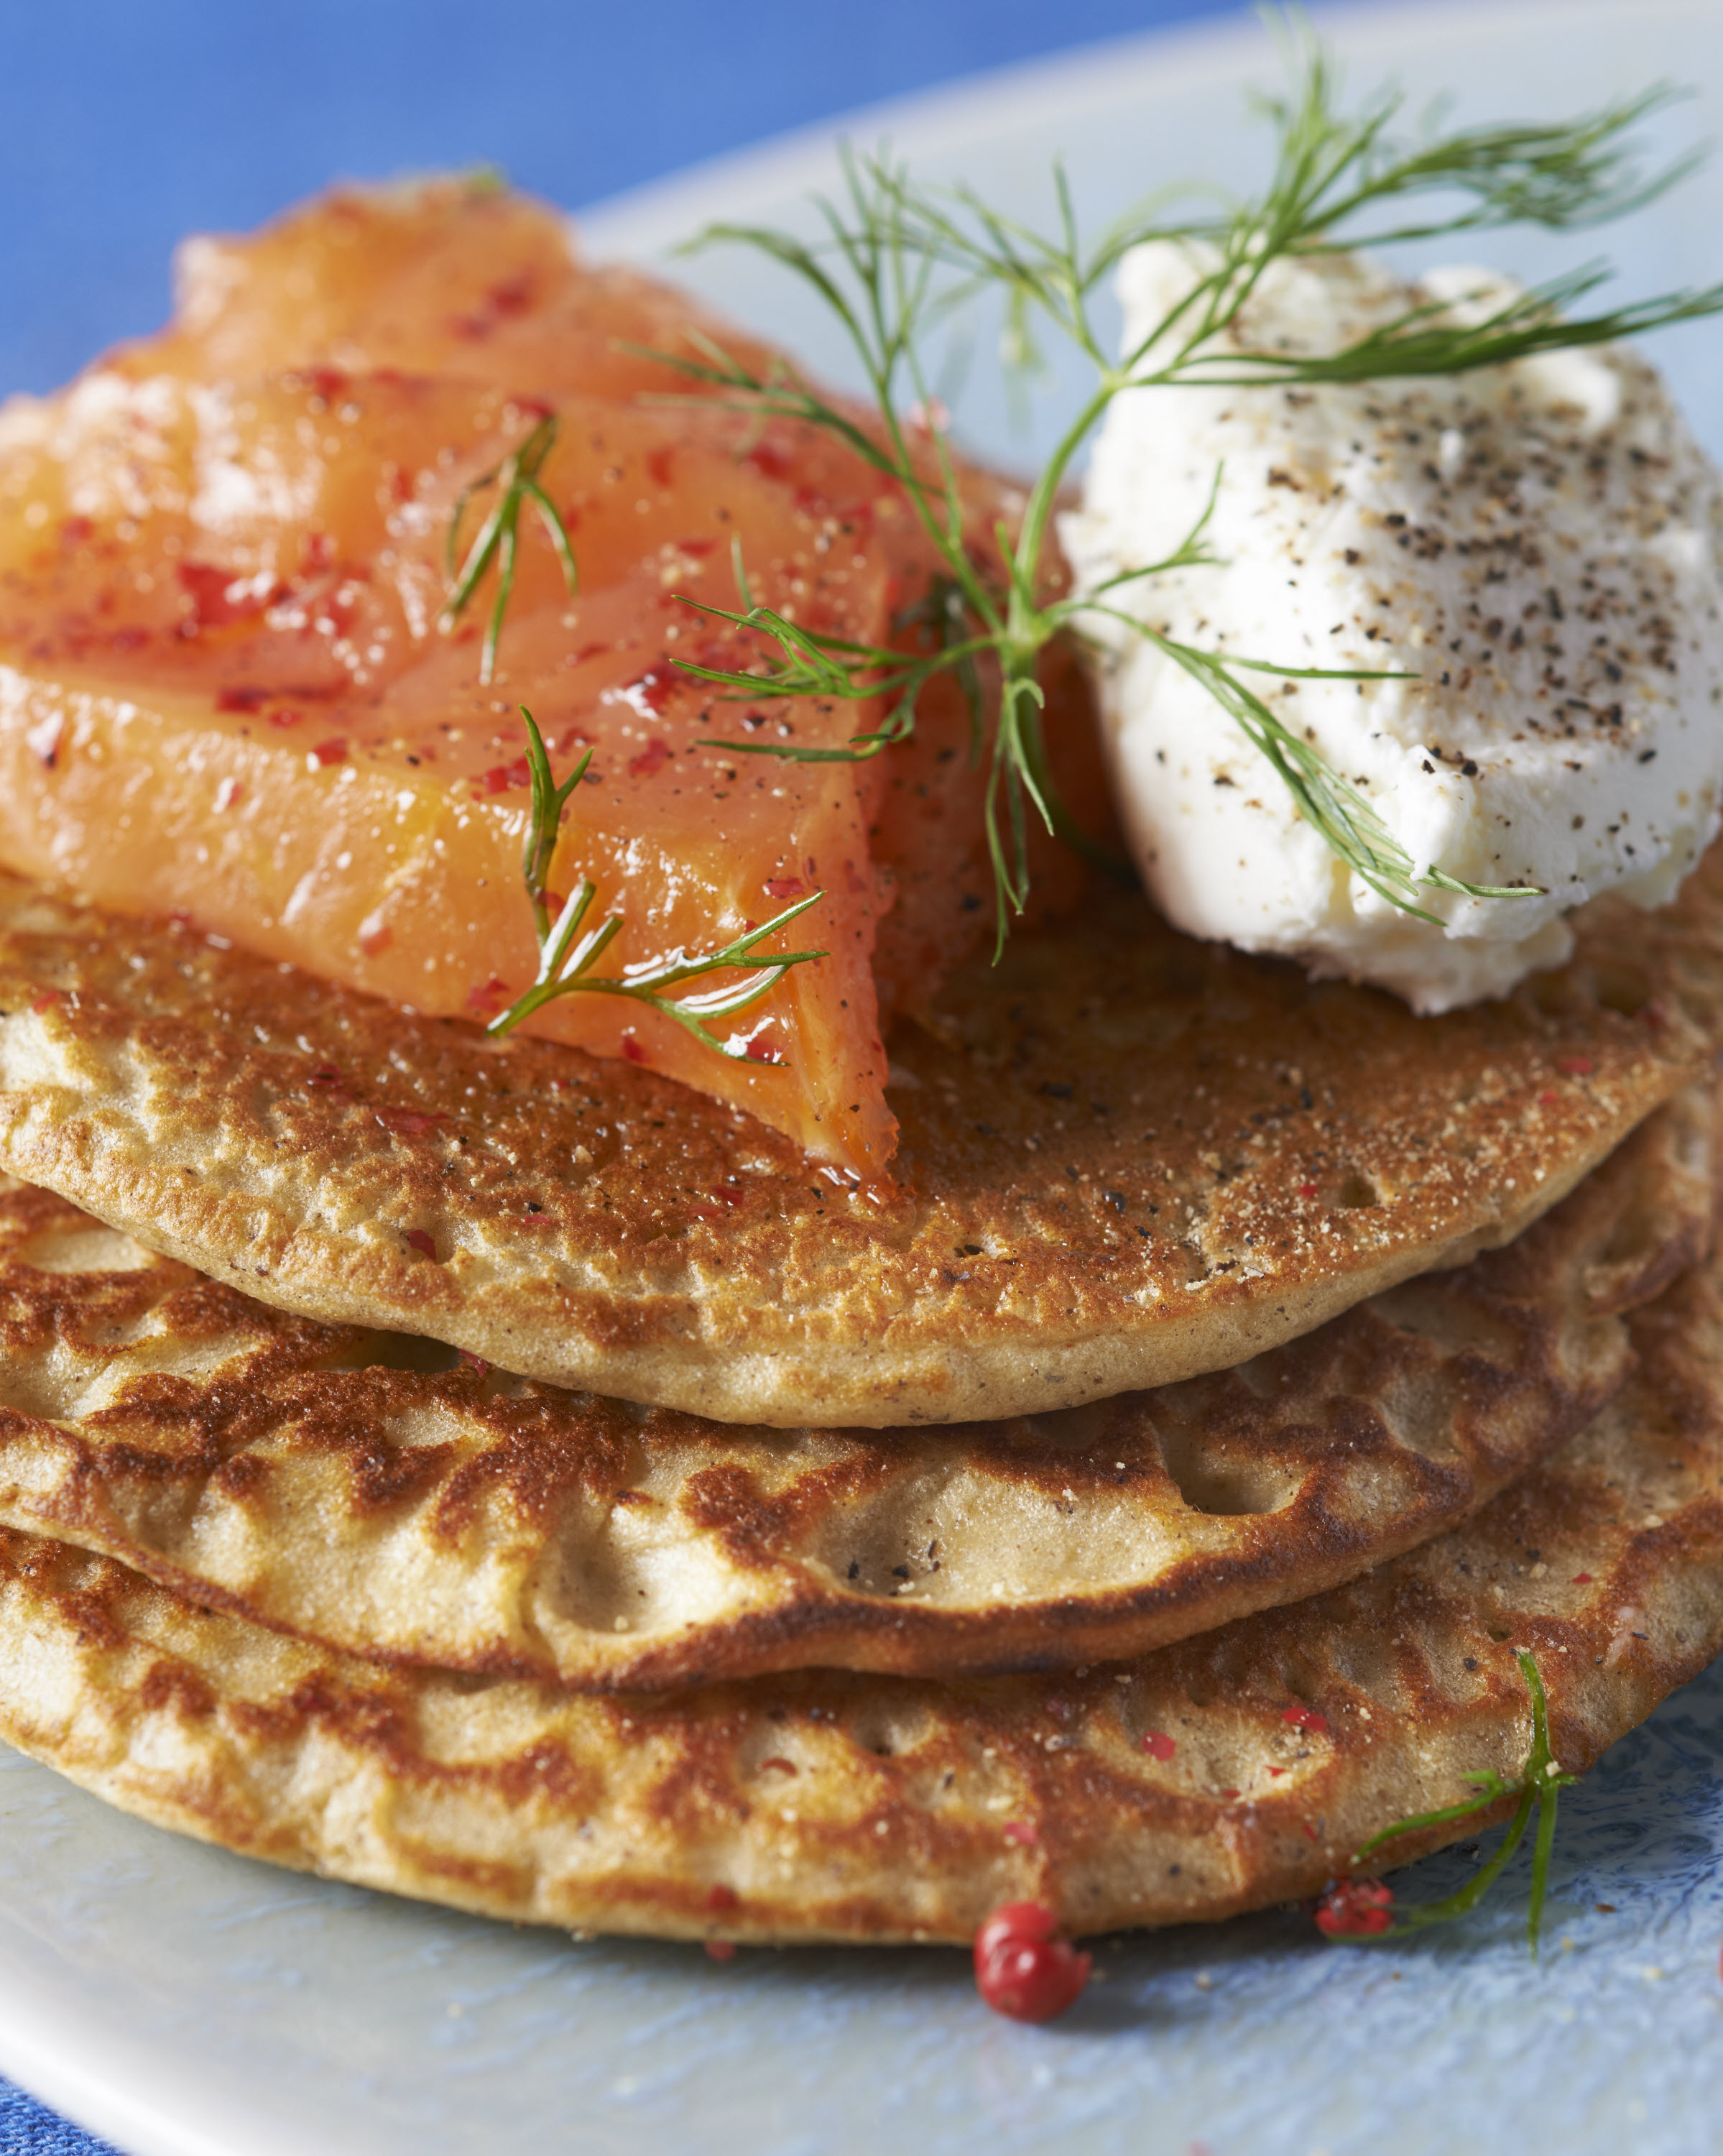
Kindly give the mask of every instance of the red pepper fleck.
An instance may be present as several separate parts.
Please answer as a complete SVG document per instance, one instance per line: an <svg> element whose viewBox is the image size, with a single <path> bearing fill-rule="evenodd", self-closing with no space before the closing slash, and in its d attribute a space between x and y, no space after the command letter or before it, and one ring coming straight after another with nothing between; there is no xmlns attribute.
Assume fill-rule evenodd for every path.
<svg viewBox="0 0 1723 2156"><path fill-rule="evenodd" d="M736 1950L735 1943L731 1941L714 1939L705 1942L705 1950L708 1957L716 1962L727 1962L734 1958Z"/></svg>
<svg viewBox="0 0 1723 2156"><path fill-rule="evenodd" d="M486 338L500 321L526 311L531 301L534 283L531 273L525 272L490 288L472 313L454 318L450 325L455 334L472 341ZM536 408L530 400L520 398L514 401L528 411Z"/></svg>
<svg viewBox="0 0 1723 2156"><path fill-rule="evenodd" d="M1588 1075L1593 1073L1596 1065L1590 1057L1577 1055L1557 1059L1556 1070L1565 1075Z"/></svg>
<svg viewBox="0 0 1723 2156"><path fill-rule="evenodd" d="M1326 1717L1316 1710L1306 1707L1295 1706L1284 1710L1281 1717L1284 1722L1316 1733L1326 1733L1330 1727Z"/></svg>
<svg viewBox="0 0 1723 2156"><path fill-rule="evenodd" d="M506 983L493 973L487 981L473 988L465 998L466 1008L483 1016L494 1015L496 1009L509 1000L510 992Z"/></svg>
<svg viewBox="0 0 1723 2156"><path fill-rule="evenodd" d="M405 1108L378 1108L374 1111L377 1121L392 1135L413 1137L449 1120L449 1116L442 1111L425 1111Z"/></svg>
<svg viewBox="0 0 1723 2156"><path fill-rule="evenodd" d="M769 478L779 479L787 476L792 470L792 459L786 448L769 439L765 439L756 444L741 459Z"/></svg>
<svg viewBox="0 0 1723 2156"><path fill-rule="evenodd" d="M1560 1096L1552 1091L1546 1091L1537 1096L1538 1105L1549 1106L1557 1105Z"/></svg>
<svg viewBox="0 0 1723 2156"><path fill-rule="evenodd" d="M1284 1778L1290 1771L1284 1768L1271 1766L1267 1770L1269 1776L1272 1779Z"/></svg>
<svg viewBox="0 0 1723 2156"><path fill-rule="evenodd" d="M777 900L791 900L804 896L808 886L800 877L792 875L767 879L763 886L766 895Z"/></svg>
<svg viewBox="0 0 1723 2156"><path fill-rule="evenodd" d="M796 1776L799 1771L794 1763L784 1758L774 1756L761 1761L761 1771L772 1770L790 1776Z"/></svg>
<svg viewBox="0 0 1723 2156"><path fill-rule="evenodd" d="M305 1082L312 1088L327 1092L333 1097L342 1099L351 1098L341 1073L336 1066L331 1064L319 1065L310 1075Z"/></svg>
<svg viewBox="0 0 1723 2156"><path fill-rule="evenodd" d="M1003 1830L1003 1837L1008 1843L1023 1847L1036 1847L1040 1839L1038 1827L1033 1822L1013 1821L1006 1824Z"/></svg>
<svg viewBox="0 0 1723 2156"><path fill-rule="evenodd" d="M41 992L33 1001L29 1008L33 1014L39 1014L67 1000L66 992L58 989L50 989Z"/></svg>
<svg viewBox="0 0 1723 2156"><path fill-rule="evenodd" d="M1315 1913L1315 1925L1326 1937L1339 1938L1377 1936L1391 1929L1392 1923L1392 1890L1377 1879L1337 1881L1321 1897Z"/></svg>
<svg viewBox="0 0 1723 2156"><path fill-rule="evenodd" d="M710 1912L718 1912L733 1910L740 1905L740 1896L732 1887L722 1883L715 1883L710 1889L706 1897L706 1907Z"/></svg>
<svg viewBox="0 0 1723 2156"><path fill-rule="evenodd" d="M434 1260L437 1255L435 1244L431 1235L425 1230L416 1229L404 1232L404 1241L412 1248Z"/></svg>
<svg viewBox="0 0 1723 2156"><path fill-rule="evenodd" d="M228 686L218 690L215 701L216 711L224 713L249 713L259 709L269 699L271 692L263 687Z"/></svg>
<svg viewBox="0 0 1723 2156"><path fill-rule="evenodd" d="M1238 1799L1241 1793L1238 1788L1223 1788L1218 1793L1222 1799L1230 1801Z"/></svg>
<svg viewBox="0 0 1723 2156"><path fill-rule="evenodd" d="M487 793L494 794L529 786L531 779L531 767L528 757L523 753L511 762L494 767L484 772L480 783Z"/></svg>
<svg viewBox="0 0 1723 2156"><path fill-rule="evenodd" d="M299 725L302 719L301 711L291 707L282 707L268 714L268 721L271 726L285 730Z"/></svg>
<svg viewBox="0 0 1723 2156"><path fill-rule="evenodd" d="M197 627L220 627L257 615L269 604L271 593L258 588L254 580L234 576L218 566L194 562L181 562L177 571L179 582L192 603L189 623Z"/></svg>
<svg viewBox="0 0 1723 2156"><path fill-rule="evenodd" d="M645 460L648 472L654 484L659 487L667 489L671 485L674 452L673 448L668 445L658 447L649 453Z"/></svg>
<svg viewBox="0 0 1723 2156"><path fill-rule="evenodd" d="M705 1193L705 1202L690 1208L690 1218L708 1220L721 1219L727 1209L732 1209L741 1202L743 1194L740 1188L720 1185Z"/></svg>
<svg viewBox="0 0 1723 2156"><path fill-rule="evenodd" d="M314 771L343 763L347 758L347 744L343 739L331 738L315 746L306 752L305 762L308 769Z"/></svg>
<svg viewBox="0 0 1723 2156"><path fill-rule="evenodd" d="M1572 1584L1592 1584L1594 1576L1588 1573L1582 1573L1572 1576Z"/></svg>
<svg viewBox="0 0 1723 2156"><path fill-rule="evenodd" d="M638 779L649 778L655 775L669 758L670 752L667 742L655 737L641 752L629 760L627 768L630 777Z"/></svg>
<svg viewBox="0 0 1723 2156"><path fill-rule="evenodd" d="M1319 1196L1319 1187L1315 1183L1305 1182L1298 1186L1297 1194L1301 1198L1308 1199Z"/></svg>
<svg viewBox="0 0 1723 2156"><path fill-rule="evenodd" d="M1038 2023L1051 2020L1069 2009L1082 1994L1090 1974L1092 1957L1059 1935L1054 1911L1039 1902L1017 1902L1003 1905L987 1919L976 1935L973 1958L977 1988L985 2004L995 2011L1023 2022Z"/></svg>
<svg viewBox="0 0 1723 2156"><path fill-rule="evenodd" d="M782 1051L774 1040L769 1024L763 1027L746 1041L744 1050L745 1059L750 1061L771 1065L782 1065L786 1060Z"/></svg>
<svg viewBox="0 0 1723 2156"><path fill-rule="evenodd" d="M647 1052L632 1032L623 1034L621 1045L623 1058L636 1065L644 1065L649 1061Z"/></svg>
<svg viewBox="0 0 1723 2156"><path fill-rule="evenodd" d="M466 1349L456 1349L456 1355L460 1364L472 1370L481 1378L488 1374L493 1366L487 1361Z"/></svg>
<svg viewBox="0 0 1723 2156"><path fill-rule="evenodd" d="M341 370L329 365L311 365L296 370L296 382L312 394L331 401L340 396L347 385L348 377Z"/></svg>
<svg viewBox="0 0 1723 2156"><path fill-rule="evenodd" d="M1142 1750L1158 1761L1165 1762L1174 1757L1177 1748L1176 1741L1162 1732L1152 1730L1144 1732L1141 1741Z"/></svg>

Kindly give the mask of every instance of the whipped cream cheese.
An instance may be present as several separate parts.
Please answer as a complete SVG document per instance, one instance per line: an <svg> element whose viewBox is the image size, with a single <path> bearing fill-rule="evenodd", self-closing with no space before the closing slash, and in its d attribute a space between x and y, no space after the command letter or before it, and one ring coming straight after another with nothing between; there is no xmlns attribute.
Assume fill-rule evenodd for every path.
<svg viewBox="0 0 1723 2156"><path fill-rule="evenodd" d="M1652 367L1629 349L1595 346L1462 375L1359 387L1162 388L1124 393L1115 400L1096 444L1081 509L1062 520L1061 536L1080 588L1169 554L1195 521L1224 465L1208 542L1222 565L1182 570L1110 593L1108 603L1193 647L1295 666L1404 670L1418 679L1343 683L1244 678L1366 798L1422 871L1432 864L1473 885L1537 886L1544 895L1479 900L1425 890L1418 900L1440 927L1405 915L1361 883L1300 815L1281 780L1197 680L1122 624L1100 623L1100 688L1119 805L1145 879L1170 919L1195 935L1299 958L1315 973L1381 983L1431 1013L1507 990L1526 973L1567 956L1572 910L1612 889L1649 908L1668 901L1717 829L1723 777L1723 499L1716 476ZM1486 271L1446 270L1409 287L1362 258L1341 255L1274 264L1228 339L1235 347L1326 352L1433 298L1462 317L1492 312L1516 289ZM1127 347L1147 336L1211 261L1200 248L1167 243L1138 248L1120 265Z"/></svg>

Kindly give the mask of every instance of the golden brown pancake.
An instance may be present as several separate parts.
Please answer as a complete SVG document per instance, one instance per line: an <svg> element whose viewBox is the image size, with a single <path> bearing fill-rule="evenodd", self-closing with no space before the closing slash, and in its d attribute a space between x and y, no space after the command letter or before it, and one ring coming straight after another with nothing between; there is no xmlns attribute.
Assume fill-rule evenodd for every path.
<svg viewBox="0 0 1723 2156"><path fill-rule="evenodd" d="M1554 1751L1564 1770L1582 1769L1723 1645L1723 1284L1713 1264L1635 1317L1639 1377L1568 1450L1461 1529L1315 1600L1253 1617L1139 1661L1064 1675L940 1683L844 1673L789 1676L675 1695L601 1697L433 1671L387 1671L192 1604L114 1561L11 1530L0 1531L0 1735L142 1817L279 1862L508 1918L631 1933L763 1941L966 1939L997 1903L1033 1896L1076 1932L1218 1917L1313 1892L1389 1823L1472 1796L1472 1773L1517 1777L1528 1752L1531 1707L1515 1650L1530 1649L1548 1687ZM1428 1833L1386 1854L1408 1858L1442 1837Z"/></svg>
<svg viewBox="0 0 1723 2156"><path fill-rule="evenodd" d="M1720 1160L1717 1094L1709 1087L1677 1096L1558 1207L1505 1250L1386 1293L1231 1372L1038 1418L906 1433L723 1425L464 1368L427 1369L427 1342L326 1327L279 1312L150 1253L49 1193L18 1185L0 1196L0 1522L105 1552L198 1600L358 1655L608 1689L650 1688L815 1665L924 1675L1059 1666L1149 1649L1330 1586L1458 1524L1578 1430L1627 1381L1632 1362L1621 1312L1654 1296L1710 1245Z"/></svg>
<svg viewBox="0 0 1723 2156"><path fill-rule="evenodd" d="M1614 902L1594 908L1573 963L1500 1002L1420 1019L1392 998L1175 935L1138 899L1098 900L1076 926L1014 940L1002 966L972 969L892 1043L904 1140L896 1183L852 1186L751 1119L628 1063L430 1020L173 928L109 919L0 883L0 1164L190 1265L303 1315L432 1335L520 1373L741 1422L876 1425L1033 1414L1235 1364L1402 1281L1508 1240L1559 1199L1649 1112L1707 1066L1723 1030L1723 851L1715 850L1672 907L1649 916Z"/></svg>

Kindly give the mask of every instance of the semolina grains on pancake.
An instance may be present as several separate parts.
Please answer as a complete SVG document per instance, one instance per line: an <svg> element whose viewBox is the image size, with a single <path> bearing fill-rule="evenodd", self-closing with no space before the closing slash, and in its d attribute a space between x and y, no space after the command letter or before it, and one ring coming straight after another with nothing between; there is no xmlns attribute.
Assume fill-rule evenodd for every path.
<svg viewBox="0 0 1723 2156"><path fill-rule="evenodd" d="M903 1137L895 1181L862 1185L817 1166L762 1124L627 1063L531 1040L501 1043L253 958L185 929L114 920L0 881L0 1167L49 1188L150 1245L301 1315L431 1335L519 1373L741 1422L877 1426L1033 1414L1234 1364L1399 1281L1511 1240L1710 1061L1723 1034L1723 855L1715 850L1672 906L1649 916L1614 902L1591 909L1572 963L1500 1002L1422 1019L1391 998L1178 937L1136 898L1096 898L1075 927L1014 938L1000 968L974 967L891 1042Z"/></svg>
<svg viewBox="0 0 1723 2156"><path fill-rule="evenodd" d="M788 1675L676 1695L591 1697L516 1681L380 1668L189 1603L109 1558L0 1529L0 1736L142 1817L279 1862L507 1918L635 1933L775 1941L967 1940L994 1906L1033 1897L1076 1933L1218 1917L1313 1892L1386 1825L1469 1798L1474 1773L1518 1776L1529 1749L1531 1708L1515 1651L1531 1650L1547 1686L1554 1751L1564 1769L1582 1769L1723 1646L1723 1283L1715 1265L1689 1276L1633 1321L1639 1374L1572 1446L1462 1528L1315 1600L1252 1617L1140 1661L1060 1676L938 1682L841 1673ZM1394 1845L1410 1858L1440 1836Z"/></svg>
<svg viewBox="0 0 1723 2156"><path fill-rule="evenodd" d="M0 1196L0 1522L105 1552L195 1599L370 1659L532 1676L589 1689L651 1689L813 1665L923 1675L1060 1666L1146 1650L1331 1585L1455 1526L1582 1426L1627 1382L1632 1359L1621 1313L1653 1296L1709 1247L1723 1153L1716 1091L1678 1095L1559 1206L1505 1250L1389 1291L1231 1372L1049 1415L907 1433L717 1424L464 1367L426 1368L429 1342L324 1327L274 1311L130 1243L49 1193L18 1185Z"/></svg>

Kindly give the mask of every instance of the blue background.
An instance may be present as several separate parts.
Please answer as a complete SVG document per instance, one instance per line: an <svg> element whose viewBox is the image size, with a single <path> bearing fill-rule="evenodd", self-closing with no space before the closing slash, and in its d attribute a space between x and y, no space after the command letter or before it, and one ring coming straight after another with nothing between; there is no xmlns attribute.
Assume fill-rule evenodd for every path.
<svg viewBox="0 0 1723 2156"><path fill-rule="evenodd" d="M0 392L52 388L107 342L156 327L167 312L169 251L188 230L247 228L332 178L495 162L520 184L572 207L847 108L1065 46L1238 10L1215 0L873 0L862 8L756 0L741 8L698 0L588 5L549 0L301 0L267 7L206 0L9 0L0 83ZM0 2082L0 2156L78 2156L105 2148Z"/></svg>
<svg viewBox="0 0 1723 2156"><path fill-rule="evenodd" d="M521 185L572 207L849 107L1063 47L1239 10L1221 0L871 0L861 7L797 0L667 0L590 5L551 0L300 0L264 8L240 0L8 0L0 90L0 389L49 389L115 337L152 329L166 314L169 249L187 230L249 227L330 180L494 162Z"/></svg>

